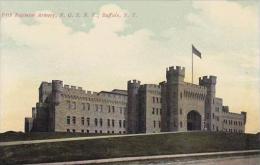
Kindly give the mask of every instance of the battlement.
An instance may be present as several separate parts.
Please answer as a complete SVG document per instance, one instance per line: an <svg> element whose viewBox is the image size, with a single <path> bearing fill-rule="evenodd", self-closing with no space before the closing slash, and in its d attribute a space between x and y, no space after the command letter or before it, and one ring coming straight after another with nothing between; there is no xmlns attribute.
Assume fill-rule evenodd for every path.
<svg viewBox="0 0 260 165"><path fill-rule="evenodd" d="M196 90L207 90L207 88L203 86L198 85L191 83L185 82L186 87Z"/></svg>
<svg viewBox="0 0 260 165"><path fill-rule="evenodd" d="M136 84L140 85L141 83L142 82L135 79L134 80L130 80L129 79L128 84Z"/></svg>
<svg viewBox="0 0 260 165"><path fill-rule="evenodd" d="M215 85L216 83L216 81L217 77L215 76L209 75L211 76L204 76L199 78L199 85L211 84Z"/></svg>
<svg viewBox="0 0 260 165"><path fill-rule="evenodd" d="M144 84L143 86L147 88L158 89L162 88L158 85L156 84Z"/></svg>
<svg viewBox="0 0 260 165"><path fill-rule="evenodd" d="M52 84L52 83L44 81L42 81L40 86L51 86Z"/></svg>
<svg viewBox="0 0 260 165"><path fill-rule="evenodd" d="M66 85L64 85L64 89L72 90L76 91L80 91L80 92L84 91L82 87L78 87L71 85L72 86Z"/></svg>
<svg viewBox="0 0 260 165"><path fill-rule="evenodd" d="M178 66L174 67L176 66L173 66L166 68L166 71L168 75L169 73L178 75L185 76L185 67Z"/></svg>
<svg viewBox="0 0 260 165"><path fill-rule="evenodd" d="M177 67L172 66L168 68L166 68L166 75L167 83L180 83L184 82L185 73L185 69L184 67L176 66Z"/></svg>
<svg viewBox="0 0 260 165"><path fill-rule="evenodd" d="M222 106L222 111L228 113L229 111L229 107L227 106Z"/></svg>

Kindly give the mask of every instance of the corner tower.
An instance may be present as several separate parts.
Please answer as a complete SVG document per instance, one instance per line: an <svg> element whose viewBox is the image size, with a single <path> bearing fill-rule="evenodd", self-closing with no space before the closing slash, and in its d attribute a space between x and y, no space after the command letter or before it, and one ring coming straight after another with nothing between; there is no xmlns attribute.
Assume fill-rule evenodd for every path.
<svg viewBox="0 0 260 165"><path fill-rule="evenodd" d="M127 126L127 132L131 134L138 133L138 129L139 127L138 123L139 119L138 100L138 94L141 82L136 80L129 80L127 86L128 98L128 102L127 106L128 110L127 121L128 121Z"/></svg>
<svg viewBox="0 0 260 165"><path fill-rule="evenodd" d="M52 95L51 99L52 99L49 110L49 118L48 123L49 131L55 131L55 121L56 123L55 119L56 109L57 109L56 107L60 104L62 100L62 95L61 97L63 90L63 81L59 80L52 80Z"/></svg>

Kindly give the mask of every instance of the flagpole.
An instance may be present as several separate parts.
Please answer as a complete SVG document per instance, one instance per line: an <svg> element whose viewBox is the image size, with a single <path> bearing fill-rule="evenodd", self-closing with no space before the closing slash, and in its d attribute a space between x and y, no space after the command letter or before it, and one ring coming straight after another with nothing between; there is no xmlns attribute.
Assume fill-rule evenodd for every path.
<svg viewBox="0 0 260 165"><path fill-rule="evenodd" d="M193 83L193 50L192 52L192 85Z"/></svg>

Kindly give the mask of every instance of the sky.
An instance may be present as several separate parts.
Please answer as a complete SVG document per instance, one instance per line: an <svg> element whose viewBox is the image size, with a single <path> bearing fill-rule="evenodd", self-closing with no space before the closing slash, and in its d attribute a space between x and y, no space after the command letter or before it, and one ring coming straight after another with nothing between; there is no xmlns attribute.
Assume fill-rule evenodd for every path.
<svg viewBox="0 0 260 165"><path fill-rule="evenodd" d="M202 52L202 59L194 57L194 83L198 85L198 77L206 75L217 75L216 95L223 99L224 105L230 106L230 111L238 113L246 110L247 116L246 132L255 133L260 131L260 27L259 1L123 1L55 1L20 1L12 2L4 0L0 2L1 16L0 33L1 37L0 42L0 133L10 130L17 131L24 131L24 118L31 115L31 109L38 100L38 87L42 81L61 80L66 84L80 86L87 90L96 91L118 89L126 89L127 81L133 79L137 79L144 83L158 83L165 80L166 67L179 65L186 68L185 81L191 82L191 43ZM41 13L49 16L54 15L58 17L40 17ZM108 17L112 15L120 15L120 17ZM34 15L32 18L27 15Z"/></svg>

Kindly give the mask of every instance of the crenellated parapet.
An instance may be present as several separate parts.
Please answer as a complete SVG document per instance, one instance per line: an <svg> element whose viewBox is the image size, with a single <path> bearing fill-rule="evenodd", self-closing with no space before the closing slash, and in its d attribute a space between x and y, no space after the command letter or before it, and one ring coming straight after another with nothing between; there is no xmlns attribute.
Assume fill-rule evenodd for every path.
<svg viewBox="0 0 260 165"><path fill-rule="evenodd" d="M172 66L167 68L166 69L166 73L168 74L172 74L180 76L183 76L184 78L185 74L185 67L177 66Z"/></svg>
<svg viewBox="0 0 260 165"><path fill-rule="evenodd" d="M85 90L84 91L82 87L78 87L71 85L72 86L66 85L64 85L64 89L68 92L75 92L79 93L83 93L87 92Z"/></svg>
<svg viewBox="0 0 260 165"><path fill-rule="evenodd" d="M141 85L141 81L136 80L134 79L135 80L130 80L128 81L128 85L139 85L140 86Z"/></svg>
<svg viewBox="0 0 260 165"><path fill-rule="evenodd" d="M215 76L211 76L213 75L209 76L204 76L199 78L199 85L216 85L216 81L217 77Z"/></svg>
<svg viewBox="0 0 260 165"><path fill-rule="evenodd" d="M180 66L175 66L177 67L172 66L166 69L166 74L167 82L170 83L177 83L184 82L185 72L185 68Z"/></svg>

